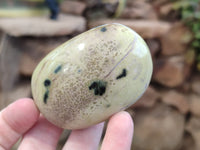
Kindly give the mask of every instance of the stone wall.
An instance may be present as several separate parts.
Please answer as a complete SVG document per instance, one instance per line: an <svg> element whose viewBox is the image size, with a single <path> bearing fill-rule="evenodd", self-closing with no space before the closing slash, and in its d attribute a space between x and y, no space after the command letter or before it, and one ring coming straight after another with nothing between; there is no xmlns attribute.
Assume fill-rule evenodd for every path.
<svg viewBox="0 0 200 150"><path fill-rule="evenodd" d="M0 54L0 79L1 83L0 90L0 110L10 103L21 97L31 97L30 81L32 72L40 60L53 49L65 41L80 33L98 25L114 22L120 23L128 26L136 31L144 38L148 45L152 55L154 66L154 70L151 84L141 99L127 110L132 115L135 125L135 131L133 141L132 149L137 150L200 150L200 143L200 78L199 73L194 70L194 54L189 51L189 44L192 38L192 34L180 20L177 13L173 9L173 5L170 0L128 0L125 9L119 9L124 4L115 0L108 0L103 2L96 0L66 0L61 3L60 7L62 12L57 21L53 21L49 20L45 17L23 18L14 19L12 18L0 18L1 37ZM114 17L120 15L118 18Z"/></svg>

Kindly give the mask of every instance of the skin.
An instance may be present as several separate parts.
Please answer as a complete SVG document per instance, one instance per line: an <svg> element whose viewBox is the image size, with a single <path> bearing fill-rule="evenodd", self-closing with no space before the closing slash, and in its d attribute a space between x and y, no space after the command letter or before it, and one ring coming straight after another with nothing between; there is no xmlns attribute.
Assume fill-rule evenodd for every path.
<svg viewBox="0 0 200 150"><path fill-rule="evenodd" d="M0 150L5 150L9 149L17 142L20 137L22 137L22 140L19 146L19 150L28 150L42 149L55 150L57 143L62 132L62 129L53 125L40 115L38 110L33 102L33 100L28 98L24 98L18 100L11 104L0 112ZM130 150L132 140L133 130L133 122L131 117L126 111L122 111L117 113L110 118L108 124L105 136L102 143L101 150ZM77 130L73 130L70 135L68 141L64 144L63 150L71 150L69 149L78 150L82 149L87 150L97 150L100 140L103 129L104 123L99 123L99 124L89 127L85 129Z"/></svg>

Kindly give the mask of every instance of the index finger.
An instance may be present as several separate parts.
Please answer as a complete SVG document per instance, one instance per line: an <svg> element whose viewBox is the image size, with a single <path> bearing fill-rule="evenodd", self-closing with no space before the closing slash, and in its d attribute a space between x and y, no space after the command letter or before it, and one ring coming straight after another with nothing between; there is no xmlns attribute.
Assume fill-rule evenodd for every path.
<svg viewBox="0 0 200 150"><path fill-rule="evenodd" d="M112 116L109 121L108 124L106 132L102 145L101 150L130 150L132 141L133 133L134 126L133 121L129 113L124 111L120 112L119 112Z"/></svg>
<svg viewBox="0 0 200 150"><path fill-rule="evenodd" d="M22 135L34 125L38 119L39 115L39 112L36 107L33 101L34 100L32 100L28 98L26 98L18 100L11 104L0 112L0 149L10 149Z"/></svg>

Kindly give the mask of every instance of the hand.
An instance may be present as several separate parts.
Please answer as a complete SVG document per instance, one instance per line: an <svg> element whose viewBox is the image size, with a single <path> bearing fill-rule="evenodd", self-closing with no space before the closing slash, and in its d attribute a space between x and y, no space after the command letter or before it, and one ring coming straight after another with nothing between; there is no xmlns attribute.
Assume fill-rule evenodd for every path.
<svg viewBox="0 0 200 150"><path fill-rule="evenodd" d="M62 129L55 126L49 122L43 117L40 115L38 110L35 106L33 100L26 98L17 100L17 101L11 104L0 112L0 150L8 150L17 142L20 137L22 137L22 140L19 146L19 150L55 150L57 143L62 132ZM133 124L132 119L128 113L123 111L116 114L111 117L108 124L106 133L102 143L101 150L130 150L132 140L133 130ZM78 130L73 130L62 150L97 150L99 145L100 140L103 129L104 123L101 123L94 126L84 129Z"/></svg>

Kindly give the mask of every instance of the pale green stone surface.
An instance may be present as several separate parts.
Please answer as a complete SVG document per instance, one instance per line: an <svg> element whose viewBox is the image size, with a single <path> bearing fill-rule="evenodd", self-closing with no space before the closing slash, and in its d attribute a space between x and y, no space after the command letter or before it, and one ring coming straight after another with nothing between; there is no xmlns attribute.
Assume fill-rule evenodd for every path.
<svg viewBox="0 0 200 150"><path fill-rule="evenodd" d="M152 59L148 47L141 37L131 29L125 26L118 24L109 24L97 27L75 37L54 50L41 61L35 70L32 77L32 91L35 102L41 112L48 120L56 125L66 129L78 129L87 127L105 120L113 114L128 107L137 101L148 87L152 73ZM97 87L90 89L93 82L100 83L104 83ZM47 79L51 81L50 85L45 87L44 83ZM95 89L102 92L95 94ZM105 86L105 92L101 88L100 86ZM123 74L123 70L126 70L126 74ZM45 93L49 96L45 98ZM117 79L121 74L121 78Z"/></svg>

